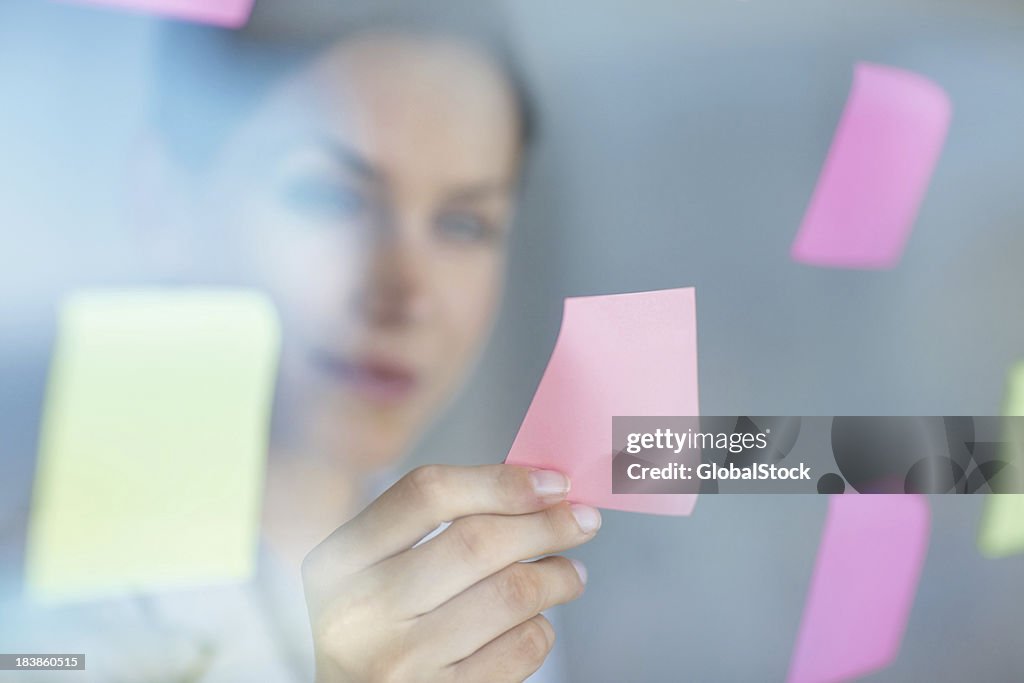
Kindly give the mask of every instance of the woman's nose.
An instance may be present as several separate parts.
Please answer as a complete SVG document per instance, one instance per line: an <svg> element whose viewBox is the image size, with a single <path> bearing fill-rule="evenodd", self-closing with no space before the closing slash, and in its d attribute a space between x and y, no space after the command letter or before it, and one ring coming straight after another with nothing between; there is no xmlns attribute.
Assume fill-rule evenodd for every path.
<svg viewBox="0 0 1024 683"><path fill-rule="evenodd" d="M360 309L365 321L373 326L386 327L399 327L419 324L429 315L429 302L427 272L427 258L423 246L400 238L395 238L377 244L369 256L370 261L367 280L362 290Z"/></svg>

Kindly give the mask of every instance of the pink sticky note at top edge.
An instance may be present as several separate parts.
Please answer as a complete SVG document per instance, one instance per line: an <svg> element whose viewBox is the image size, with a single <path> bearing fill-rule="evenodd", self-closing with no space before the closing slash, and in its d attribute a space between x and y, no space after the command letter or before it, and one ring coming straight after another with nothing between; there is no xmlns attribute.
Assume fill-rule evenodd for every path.
<svg viewBox="0 0 1024 683"><path fill-rule="evenodd" d="M64 2L111 7L152 14L194 22L232 28L239 28L247 22L252 12L254 0L61 0Z"/></svg>
<svg viewBox="0 0 1024 683"><path fill-rule="evenodd" d="M506 460L510 464L558 470L569 476L572 483L569 500L607 509L667 515L689 515L696 503L696 494L612 494L612 416L698 416L698 393L695 291L691 288L566 299L561 329L548 365Z"/></svg>
<svg viewBox="0 0 1024 683"><path fill-rule="evenodd" d="M897 655L917 588L927 550L930 530L930 511L926 498L910 495L837 495L830 499L828 513L788 678L788 683L823 683L850 680L889 665Z"/></svg>
<svg viewBox="0 0 1024 683"><path fill-rule="evenodd" d="M881 65L860 63L855 66L852 88L812 198L791 249L791 257L798 262L827 267L862 269L886 269L898 264L946 139L952 112L949 96L939 85L916 73Z"/></svg>

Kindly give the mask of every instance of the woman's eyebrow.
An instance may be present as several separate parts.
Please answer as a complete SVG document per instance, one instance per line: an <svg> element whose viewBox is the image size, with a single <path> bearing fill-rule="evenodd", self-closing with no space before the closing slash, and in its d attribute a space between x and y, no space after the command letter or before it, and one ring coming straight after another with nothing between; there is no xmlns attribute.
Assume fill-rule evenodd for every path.
<svg viewBox="0 0 1024 683"><path fill-rule="evenodd" d="M333 158L341 165L354 174L369 182L376 183L386 183L386 175L368 159L353 148L339 140L322 137L321 141L328 150Z"/></svg>
<svg viewBox="0 0 1024 683"><path fill-rule="evenodd" d="M447 198L450 201L465 202L470 202L482 200L497 196L503 196L509 194L511 188L508 183L499 181L491 181L460 187L448 193Z"/></svg>

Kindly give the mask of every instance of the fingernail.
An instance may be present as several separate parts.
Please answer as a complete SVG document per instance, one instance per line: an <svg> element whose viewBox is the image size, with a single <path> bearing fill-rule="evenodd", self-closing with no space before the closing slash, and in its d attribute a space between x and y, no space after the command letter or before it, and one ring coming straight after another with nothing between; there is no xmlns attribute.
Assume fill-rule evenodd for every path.
<svg viewBox="0 0 1024 683"><path fill-rule="evenodd" d="M570 560L577 573L582 584L586 586L588 575L587 570L584 564L574 559Z"/></svg>
<svg viewBox="0 0 1024 683"><path fill-rule="evenodd" d="M543 500L549 500L554 501L561 500L568 492L570 487L570 483L567 477L559 472L543 470L535 470L530 473L530 477L533 488L536 495Z"/></svg>
<svg viewBox="0 0 1024 683"><path fill-rule="evenodd" d="M588 506L576 504L571 507L572 513L582 531L588 534L598 530L601 525L601 516L598 510Z"/></svg>

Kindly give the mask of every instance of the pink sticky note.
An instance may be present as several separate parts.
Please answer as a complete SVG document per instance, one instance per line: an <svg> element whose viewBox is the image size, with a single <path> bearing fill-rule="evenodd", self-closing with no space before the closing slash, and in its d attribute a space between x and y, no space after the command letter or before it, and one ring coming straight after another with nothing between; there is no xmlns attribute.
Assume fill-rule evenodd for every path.
<svg viewBox="0 0 1024 683"><path fill-rule="evenodd" d="M951 116L951 105L947 93L935 83L915 73L881 65L859 63L855 68L852 88L819 179L790 253L794 260L818 266L865 269L891 268L899 261L946 138Z"/></svg>
<svg viewBox="0 0 1024 683"><path fill-rule="evenodd" d="M887 666L896 657L906 626L927 550L930 527L930 511L924 497L905 495L834 495L830 500L828 514L787 683L822 683L850 680Z"/></svg>
<svg viewBox="0 0 1024 683"><path fill-rule="evenodd" d="M698 416L695 291L691 288L659 291L566 299L561 330L548 365L506 460L510 464L553 469L569 475L572 485L570 500L603 508L659 514L689 515L696 501L696 494L612 494L612 416Z"/></svg>
<svg viewBox="0 0 1024 683"><path fill-rule="evenodd" d="M255 0L62 0L68 2L113 7L160 15L183 20L232 28L242 27L248 21Z"/></svg>

